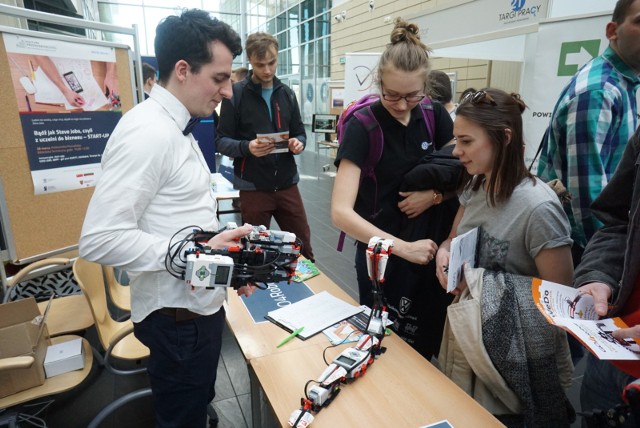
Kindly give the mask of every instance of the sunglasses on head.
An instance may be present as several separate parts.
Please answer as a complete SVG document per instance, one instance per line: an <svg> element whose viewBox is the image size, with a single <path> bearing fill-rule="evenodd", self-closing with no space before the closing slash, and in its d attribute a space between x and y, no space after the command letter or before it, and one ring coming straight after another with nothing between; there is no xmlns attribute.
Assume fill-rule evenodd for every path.
<svg viewBox="0 0 640 428"><path fill-rule="evenodd" d="M474 105L479 104L489 104L493 106L497 106L497 104L491 95L485 91L481 90L474 93L469 93L462 99L461 104L469 102Z"/></svg>

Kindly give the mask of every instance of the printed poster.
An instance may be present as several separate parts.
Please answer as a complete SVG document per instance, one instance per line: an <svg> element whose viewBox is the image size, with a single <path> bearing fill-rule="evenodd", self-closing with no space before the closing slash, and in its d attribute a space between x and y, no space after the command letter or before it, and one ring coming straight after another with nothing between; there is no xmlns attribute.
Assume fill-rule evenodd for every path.
<svg viewBox="0 0 640 428"><path fill-rule="evenodd" d="M4 33L4 40L14 91L16 97L35 194L45 194L95 186L101 171L100 162L107 141L121 116L121 108L116 65L115 48Z"/></svg>

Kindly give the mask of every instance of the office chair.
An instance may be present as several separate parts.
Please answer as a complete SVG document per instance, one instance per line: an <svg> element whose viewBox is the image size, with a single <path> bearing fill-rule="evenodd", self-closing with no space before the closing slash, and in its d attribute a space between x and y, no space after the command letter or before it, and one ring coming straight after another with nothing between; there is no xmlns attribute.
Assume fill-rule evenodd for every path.
<svg viewBox="0 0 640 428"><path fill-rule="evenodd" d="M133 324L130 320L120 321L113 319L108 309L105 281L102 265L79 258L73 263L73 273L91 309L100 342L105 351L103 363L107 370L117 375L128 375L146 372L146 367L134 369L122 369L115 367L112 360L137 361L149 357L149 349L137 340L133 333ZM143 388L124 395L111 403L99 412L89 425L89 428L98 427L110 414L121 406L135 399L151 395L151 388Z"/></svg>
<svg viewBox="0 0 640 428"><path fill-rule="evenodd" d="M91 371L93 363L93 357L90 344L86 339L82 338L84 354L84 368L81 370L72 371L49 378L46 378L43 384L26 390L20 391L6 397L0 398L0 409L9 409L15 406L44 397L58 394L73 389L85 380ZM5 370L11 370L30 367L35 361L34 357L30 356L22 356L9 358L0 359L0 371ZM7 425L11 428L16 427L21 420L26 417L19 413L11 412L4 414L0 414L0 426ZM80 338L80 336L68 335L51 338L51 344L61 343Z"/></svg>
<svg viewBox="0 0 640 428"><path fill-rule="evenodd" d="M78 294L72 295L56 296L52 302L47 319L47 326L50 336L52 337L79 332L83 332L92 326L94 322L92 314L84 296ZM46 258L27 265L9 279L7 283L8 287L5 294L4 303L8 302L15 293L12 293L12 289L34 271L40 268L57 265L64 266L70 266L72 262L69 258ZM44 301L37 304L43 314L49 301Z"/></svg>

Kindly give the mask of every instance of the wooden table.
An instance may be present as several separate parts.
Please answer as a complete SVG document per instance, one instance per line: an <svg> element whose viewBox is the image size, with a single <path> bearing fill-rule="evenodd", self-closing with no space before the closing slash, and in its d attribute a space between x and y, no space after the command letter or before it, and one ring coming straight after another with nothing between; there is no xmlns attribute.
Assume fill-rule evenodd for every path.
<svg viewBox="0 0 640 428"><path fill-rule="evenodd" d="M368 369L365 376L351 384L343 385L342 390L335 400L318 414L312 425L313 428L347 426L386 427L390 426L419 427L446 419L455 427L498 427L503 425L395 334L384 339L383 344L387 349ZM322 357L323 349L330 345L325 335L319 334L305 341L296 338L280 348L275 346L286 335L285 331L271 323L255 324L237 295L230 293L227 308L227 321L250 367L251 378L253 427L267 426L262 419L264 411L258 406L262 391L269 402L280 426L288 426L287 420L292 411L300 407L300 399L304 394L304 386L307 381L318 377L326 367ZM307 285L316 293L324 290L352 304L357 303L323 274L306 281ZM327 360L331 359L349 345L345 344L327 351Z"/></svg>

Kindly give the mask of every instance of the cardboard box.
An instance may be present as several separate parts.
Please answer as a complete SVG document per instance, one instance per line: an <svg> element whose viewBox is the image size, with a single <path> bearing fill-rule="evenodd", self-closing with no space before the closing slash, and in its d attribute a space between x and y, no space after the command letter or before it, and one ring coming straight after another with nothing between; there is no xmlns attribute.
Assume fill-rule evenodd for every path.
<svg viewBox="0 0 640 428"><path fill-rule="evenodd" d="M47 348L50 343L45 318L41 316L34 297L0 305L0 359L19 356L33 356L36 360L30 368L9 370L0 372L0 398L43 384L45 380L45 376L43 364Z"/></svg>
<svg viewBox="0 0 640 428"><path fill-rule="evenodd" d="M82 340L83 339L80 338L48 346L44 362L44 366L46 377L50 378L57 375L84 368L84 358Z"/></svg>

